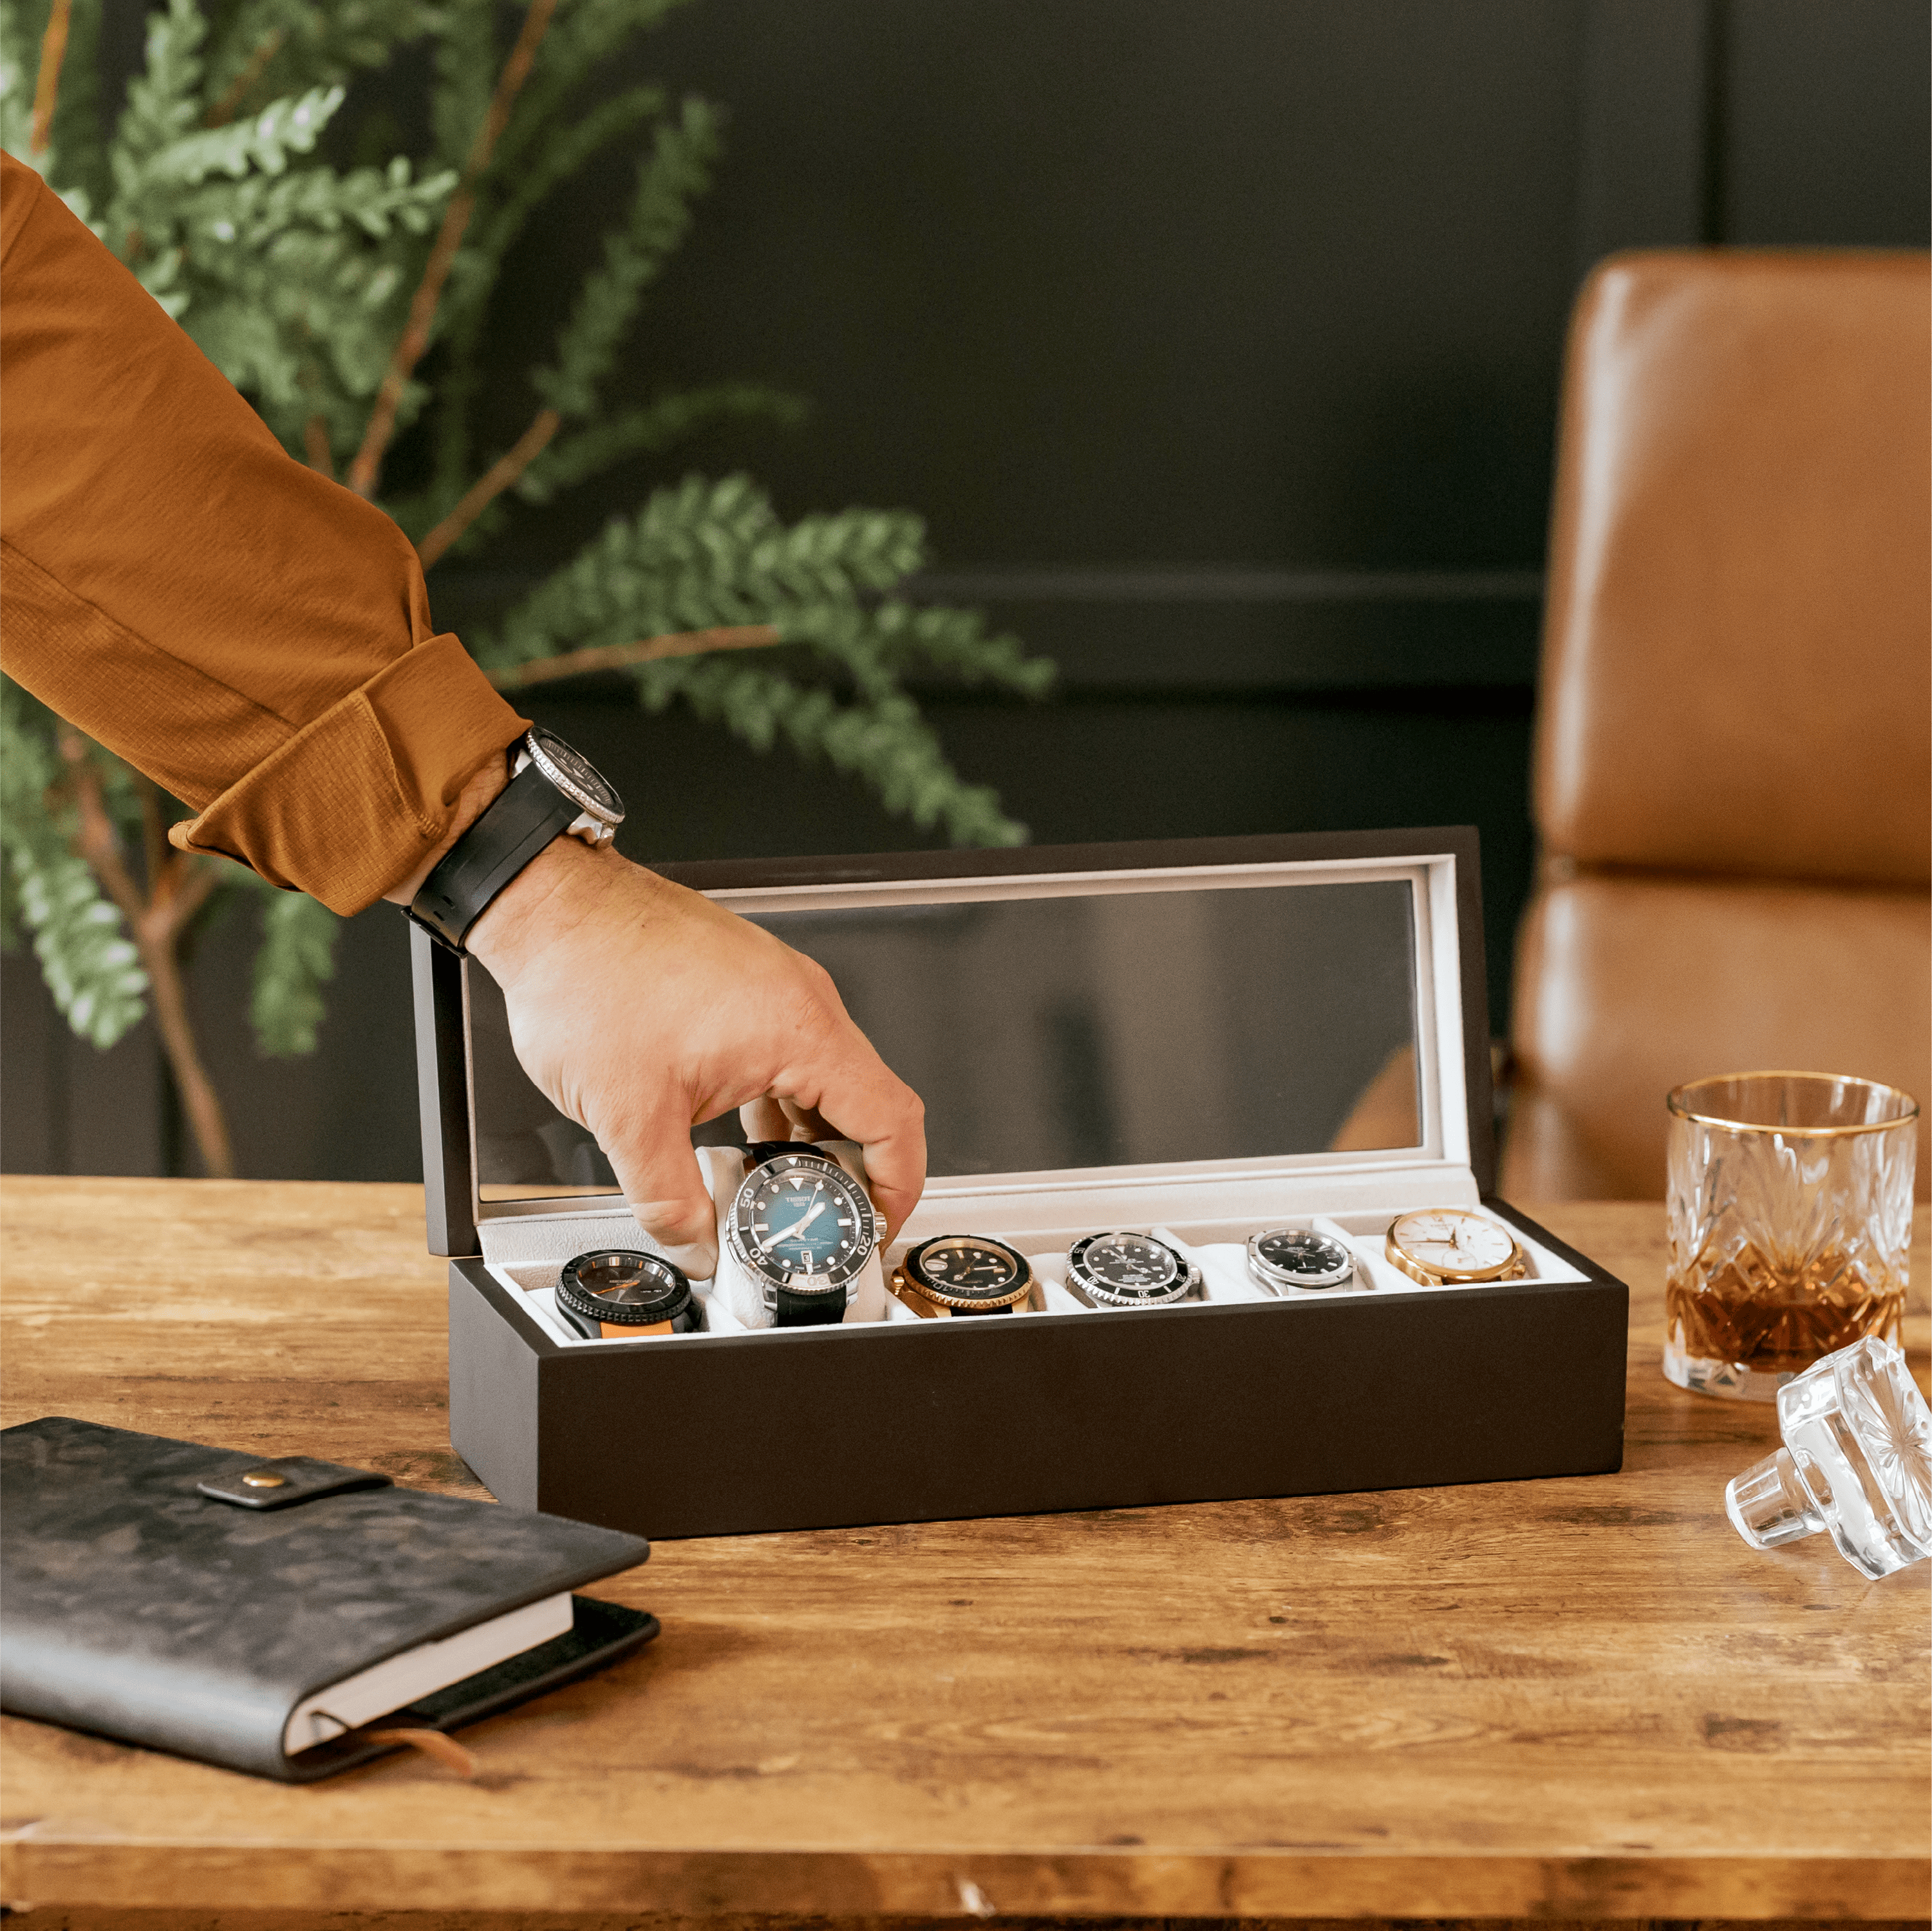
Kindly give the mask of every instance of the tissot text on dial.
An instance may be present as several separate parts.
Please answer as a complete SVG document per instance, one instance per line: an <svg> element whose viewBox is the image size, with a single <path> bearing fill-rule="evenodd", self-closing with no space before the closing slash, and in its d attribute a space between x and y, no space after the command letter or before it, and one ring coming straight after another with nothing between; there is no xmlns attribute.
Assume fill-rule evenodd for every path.
<svg viewBox="0 0 1932 1931"><path fill-rule="evenodd" d="M836 1319L880 1235L879 1219L859 1183L831 1159L802 1145L796 1150L761 1144L734 1200L727 1231L734 1255L755 1278L779 1326ZM826 1299L829 1309L808 1306L806 1297Z"/></svg>

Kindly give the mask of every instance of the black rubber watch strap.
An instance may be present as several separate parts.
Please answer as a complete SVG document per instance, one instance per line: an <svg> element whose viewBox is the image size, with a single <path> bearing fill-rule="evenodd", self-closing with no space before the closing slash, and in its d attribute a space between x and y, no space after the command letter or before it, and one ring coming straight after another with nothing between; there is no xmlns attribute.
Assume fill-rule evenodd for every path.
<svg viewBox="0 0 1932 1931"><path fill-rule="evenodd" d="M778 1286L774 1293L774 1327L790 1327L842 1324L848 1307L847 1292L844 1288L814 1294L795 1293L784 1286Z"/></svg>
<svg viewBox="0 0 1932 1931"><path fill-rule="evenodd" d="M468 931L501 891L578 817L580 807L554 786L533 761L494 799L433 870L409 907L410 916L451 949L461 952Z"/></svg>
<svg viewBox="0 0 1932 1931"><path fill-rule="evenodd" d="M820 1158L830 1159L812 1143L784 1141L764 1141L749 1143L747 1148L748 1171L784 1156L796 1153L815 1154Z"/></svg>

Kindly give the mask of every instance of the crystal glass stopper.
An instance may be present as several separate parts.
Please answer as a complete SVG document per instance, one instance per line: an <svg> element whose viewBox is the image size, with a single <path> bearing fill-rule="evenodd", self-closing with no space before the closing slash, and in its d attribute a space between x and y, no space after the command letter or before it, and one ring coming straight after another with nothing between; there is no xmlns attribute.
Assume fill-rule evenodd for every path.
<svg viewBox="0 0 1932 1931"><path fill-rule="evenodd" d="M1732 1523L1753 1548L1768 1549L1826 1530L1846 1561L1868 1578L1878 1579L1932 1555L1932 1411L1908 1372L1901 1350L1884 1339L1868 1337L1827 1356L1778 1389L1776 1403L1784 1446L1732 1480L1726 1492L1726 1508Z"/></svg>

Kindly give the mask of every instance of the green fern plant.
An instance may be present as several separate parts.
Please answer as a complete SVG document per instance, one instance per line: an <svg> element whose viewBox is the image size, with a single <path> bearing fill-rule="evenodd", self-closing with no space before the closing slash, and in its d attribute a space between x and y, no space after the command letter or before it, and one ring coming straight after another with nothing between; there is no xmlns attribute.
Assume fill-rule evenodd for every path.
<svg viewBox="0 0 1932 1931"><path fill-rule="evenodd" d="M102 0L0 0L0 144L38 169L248 398L290 453L381 503L416 543L425 564L483 551L521 506L545 504L635 455L662 456L722 420L797 423L802 406L761 385L734 380L613 405L646 298L681 245L722 151L719 110L646 85L582 105L594 71L680 0L526 0L513 45L502 45L489 0L171 0L148 21L144 67L110 127L97 70ZM646 712L680 703L762 751L778 745L862 779L889 810L961 844L1015 844L1025 830L952 767L904 681L923 668L1038 696L1053 672L968 610L916 607L894 593L926 559L923 525L910 513L857 509L785 523L749 478L692 478L661 488L467 644L500 687L512 691L592 670L626 670ZM0 699L0 938L30 934L50 991L74 1030L104 1047L153 1007L207 1168L227 1171L225 1127L187 1027L179 974L198 925L236 892L261 895L252 1018L260 1048L283 1055L312 1051L323 1015L337 922L313 901L268 891L238 868L171 852L164 832L181 808L10 686ZM600 151L624 141L638 154L632 187L531 387L531 424L507 451L478 447L481 347L508 252L539 207ZM429 152L339 168L325 154L355 76L424 38L433 44ZM385 492L386 458L403 433L422 438L427 481L406 496Z"/></svg>

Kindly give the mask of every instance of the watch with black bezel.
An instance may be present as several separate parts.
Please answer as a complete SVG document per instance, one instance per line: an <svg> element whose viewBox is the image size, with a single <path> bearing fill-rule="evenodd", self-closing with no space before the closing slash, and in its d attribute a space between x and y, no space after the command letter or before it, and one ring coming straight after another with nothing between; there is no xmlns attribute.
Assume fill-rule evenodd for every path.
<svg viewBox="0 0 1932 1931"><path fill-rule="evenodd" d="M1409 1278L1424 1285L1471 1285L1522 1279L1529 1271L1523 1249L1504 1225L1485 1215L1462 1207L1416 1210L1396 1217L1387 1231L1384 1252L1389 1262Z"/></svg>
<svg viewBox="0 0 1932 1931"><path fill-rule="evenodd" d="M1111 1231L1085 1237L1073 1244L1068 1254L1066 1282L1068 1291L1090 1308L1104 1310L1148 1308L1168 1305L1185 1299L1200 1288L1201 1271L1167 1243L1148 1234L1125 1231Z"/></svg>
<svg viewBox="0 0 1932 1931"><path fill-rule="evenodd" d="M1311 1229L1284 1228L1258 1231L1246 1243L1247 1269L1252 1280L1274 1292L1284 1288L1300 1290L1323 1290L1348 1282L1354 1273L1354 1256L1348 1245L1335 1237Z"/></svg>
<svg viewBox="0 0 1932 1931"><path fill-rule="evenodd" d="M703 1313L684 1273L663 1257L636 1250L605 1249L576 1256L562 1269L554 1295L560 1317L586 1339L628 1339L653 1334L687 1333L703 1327Z"/></svg>
<svg viewBox="0 0 1932 1931"><path fill-rule="evenodd" d="M754 1142L748 1150L750 1164L727 1217L725 1236L734 1258L757 1283L776 1327L837 1324L857 1292L857 1278L884 1236L884 1224L863 1188L834 1159L803 1142Z"/></svg>
<svg viewBox="0 0 1932 1931"><path fill-rule="evenodd" d="M890 1277L888 1285L897 1299L922 1318L1005 1314L1029 1298L1034 1279L1026 1258L1005 1243L986 1237L955 1234L931 1238L908 1249Z"/></svg>
<svg viewBox="0 0 1932 1931"><path fill-rule="evenodd" d="M468 932L494 899L531 861L559 836L574 835L596 847L610 841L624 817L624 807L614 787L580 754L553 733L535 726L510 748L511 780L433 868L407 909L408 916L442 943L460 953Z"/></svg>

